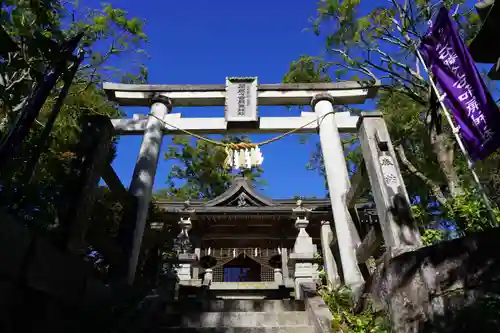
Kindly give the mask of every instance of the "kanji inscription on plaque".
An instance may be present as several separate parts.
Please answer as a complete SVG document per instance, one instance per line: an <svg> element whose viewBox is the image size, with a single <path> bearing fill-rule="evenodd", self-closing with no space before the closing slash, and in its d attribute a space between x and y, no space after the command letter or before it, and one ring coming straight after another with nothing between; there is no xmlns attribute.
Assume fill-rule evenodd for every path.
<svg viewBox="0 0 500 333"><path fill-rule="evenodd" d="M234 122L235 121L241 122L242 121L258 121L257 112L257 78L227 78L226 83L226 121Z"/></svg>

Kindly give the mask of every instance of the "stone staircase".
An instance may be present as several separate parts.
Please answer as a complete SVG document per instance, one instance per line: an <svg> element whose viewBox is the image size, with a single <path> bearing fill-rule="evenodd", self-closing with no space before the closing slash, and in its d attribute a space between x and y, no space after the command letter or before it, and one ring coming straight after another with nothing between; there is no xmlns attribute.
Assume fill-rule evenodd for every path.
<svg viewBox="0 0 500 333"><path fill-rule="evenodd" d="M196 299L185 298L170 305L166 310L165 314L160 317L150 332L163 332L182 333L187 332L222 333L283 333L287 332L296 333L314 333L314 328L310 322L303 301L284 299L279 300L259 299L215 299L200 301Z"/></svg>

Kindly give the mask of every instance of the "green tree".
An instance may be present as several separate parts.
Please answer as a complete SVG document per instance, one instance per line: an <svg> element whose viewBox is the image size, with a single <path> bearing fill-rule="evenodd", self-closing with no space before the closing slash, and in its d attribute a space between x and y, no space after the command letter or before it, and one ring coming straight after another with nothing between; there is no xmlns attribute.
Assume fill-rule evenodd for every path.
<svg viewBox="0 0 500 333"><path fill-rule="evenodd" d="M225 169L224 164L227 155L224 148L202 140L196 140L186 136L175 136L171 145L165 155L166 160L176 161L167 177L167 187L156 193L156 198L189 199L195 199L208 200L216 197L228 189L234 176L246 176L255 186L265 184L261 177L263 172L262 168L243 169L239 172L235 173ZM244 136L226 136L220 142L229 143L250 142L248 137Z"/></svg>
<svg viewBox="0 0 500 333"><path fill-rule="evenodd" d="M323 57L306 56L293 63L284 80L288 82L308 82L321 81L330 76L338 80L381 80L382 88L377 101L377 109L383 112L401 164L410 194L413 198L420 197L420 205L426 209L430 202L439 202L441 211L448 211L453 201L462 199L473 186L464 159L459 153L449 126L441 122L440 115L429 113L431 97L429 84L422 73L423 69L416 59L415 52L419 39L428 29L428 21L439 7L440 2L424 0L415 1L395 0L376 6L366 13L366 7L360 8L360 0L326 0L318 4L317 15L312 21L312 31L325 39L326 53ZM452 9L453 17L461 28L463 36L468 40L475 34L479 25L479 19L476 13L463 5L461 1L449 0L442 3ZM484 179L488 179L492 170L496 170L498 163L495 159L477 165ZM321 170L322 160L316 152L310 164ZM355 144L346 146L352 158L360 158ZM435 221L432 214L421 214L426 224Z"/></svg>
<svg viewBox="0 0 500 333"><path fill-rule="evenodd" d="M33 85L42 79L42 74L57 53L51 52L54 45L80 32L85 33L80 46L85 51L86 57L75 78L52 132L48 148L43 152L34 175L29 183L24 182L24 167L36 145L41 131L62 86L58 84L45 104L35 125L16 156L12 157L11 167L0 175L2 194L1 206L33 226L51 229L58 226L65 206L65 188L71 185L69 179L76 170L71 170L73 151L80 134L80 120L82 116L98 114L113 117L121 114L116 105L110 102L102 91L101 84L103 80L114 80L142 82L147 78L147 72L140 62L128 73L116 71L111 65L114 58L129 59L131 63L142 60L145 55L142 47L147 40L142 30L143 22L136 18L130 18L126 12L106 4L100 9L80 8L73 4L60 1L17 1L6 0L0 6L0 21L4 31L3 38L11 42L11 48L2 50L0 65L1 132L5 132L30 95ZM105 208L105 213L114 216L111 211ZM114 156L114 149L110 154L110 162ZM95 216L103 217L102 212L97 212Z"/></svg>
<svg viewBox="0 0 500 333"><path fill-rule="evenodd" d="M84 85L98 84L105 79L117 78L124 81L147 76L145 69L139 62L135 75L121 72L111 66L110 61L117 57L130 57L130 61L140 61L145 54L141 47L147 39L142 29L143 22L136 18L129 18L127 13L108 4L99 9L81 8L71 2L49 1L7 0L0 4L0 21L3 29L2 42L13 46L9 49L4 49L1 55L3 61L0 66L0 101L3 114L11 116L21 109L28 97L35 83L43 79L42 75L48 64L59 56L54 45L80 33L84 33L80 47L85 51L86 57L85 62L78 72L75 82Z"/></svg>

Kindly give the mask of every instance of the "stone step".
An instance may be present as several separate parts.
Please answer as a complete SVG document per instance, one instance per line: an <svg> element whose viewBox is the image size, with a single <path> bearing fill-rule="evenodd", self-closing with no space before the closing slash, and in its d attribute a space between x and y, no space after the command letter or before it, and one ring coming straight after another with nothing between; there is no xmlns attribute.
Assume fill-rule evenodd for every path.
<svg viewBox="0 0 500 333"><path fill-rule="evenodd" d="M180 314L176 314L165 316L161 319L160 326L181 327L195 328L200 327L212 328L221 327L299 327L309 326L310 324L307 312L303 311L289 311L285 312L197 312L193 312Z"/></svg>
<svg viewBox="0 0 500 333"><path fill-rule="evenodd" d="M224 299L200 301L191 299L186 299L173 304L171 307L171 311L180 313L191 312L275 312L298 311L305 311L305 306L303 301L293 300L288 299L280 300L241 299Z"/></svg>
<svg viewBox="0 0 500 333"><path fill-rule="evenodd" d="M218 293L213 293L213 298L223 300L236 300L240 299L253 300L263 300L269 297L269 293L268 295L243 295L239 294L229 295ZM273 297L276 298L278 297Z"/></svg>
<svg viewBox="0 0 500 333"><path fill-rule="evenodd" d="M315 333L314 326L298 326L296 327L224 327L202 328L185 328L179 327L157 328L150 331L153 333Z"/></svg>
<svg viewBox="0 0 500 333"><path fill-rule="evenodd" d="M286 286L281 286L275 282L212 282L210 286L210 290L215 290L219 291L224 290L236 290L240 291L247 290L276 290L282 287L289 288L293 288L293 284Z"/></svg>
<svg viewBox="0 0 500 333"><path fill-rule="evenodd" d="M276 300L283 299L290 299L292 290L285 288L277 289L246 289L240 290L236 289L214 290L209 290L208 297L212 299L272 299Z"/></svg>

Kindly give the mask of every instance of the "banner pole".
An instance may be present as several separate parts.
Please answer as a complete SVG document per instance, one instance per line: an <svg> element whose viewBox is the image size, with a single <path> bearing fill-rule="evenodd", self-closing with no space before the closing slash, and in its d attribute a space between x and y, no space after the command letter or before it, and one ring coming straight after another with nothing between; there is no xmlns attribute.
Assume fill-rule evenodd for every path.
<svg viewBox="0 0 500 333"><path fill-rule="evenodd" d="M441 108L451 128L457 142L463 154L467 161L468 167L471 173L488 212L488 215L493 228L496 226L498 222L495 216L490 200L487 195L485 190L481 183L479 178L475 170L475 167L465 146L459 134L460 128L456 126L447 108L444 103L444 99L446 95L442 95L437 87L427 66L418 48L416 48L415 52L419 60L428 76L432 88L435 92L437 97Z"/></svg>

